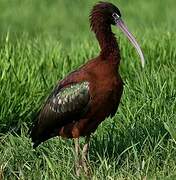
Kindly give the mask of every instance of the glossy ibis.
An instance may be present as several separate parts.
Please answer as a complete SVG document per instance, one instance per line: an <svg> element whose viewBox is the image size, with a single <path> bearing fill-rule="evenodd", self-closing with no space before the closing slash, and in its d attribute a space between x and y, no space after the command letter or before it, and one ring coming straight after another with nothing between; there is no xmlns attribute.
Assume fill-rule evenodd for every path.
<svg viewBox="0 0 176 180"><path fill-rule="evenodd" d="M136 49L141 59L142 66L144 66L144 59L143 54L138 44L132 34L128 30L121 17L121 14L118 8L112 4L107 2L100 2L93 7L90 16L90 22L92 31L94 32L99 43L101 50L99 56L89 61L84 65L70 74L64 79L59 82L51 93L43 107L40 111L38 115L31 131L31 137L34 144L33 146L36 147L42 142L55 136L59 136L69 138L73 138L75 142L75 148L77 159L76 172L78 175L81 167L86 173L88 172L87 159L90 135L95 131L100 123L108 116L114 116L117 110L123 90L123 83L118 71L120 62L120 51L115 37L111 30L111 25L114 25L120 28L134 46ZM80 136L86 137L86 141L81 154L80 152L79 139Z"/></svg>

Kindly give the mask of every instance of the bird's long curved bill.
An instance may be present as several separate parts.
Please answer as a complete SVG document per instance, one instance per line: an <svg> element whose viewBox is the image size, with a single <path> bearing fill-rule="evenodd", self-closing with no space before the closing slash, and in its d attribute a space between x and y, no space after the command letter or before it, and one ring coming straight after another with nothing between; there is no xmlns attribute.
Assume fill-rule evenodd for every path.
<svg viewBox="0 0 176 180"><path fill-rule="evenodd" d="M145 63L145 62L143 54L141 49L139 45L134 37L129 31L127 27L121 19L118 19L116 22L116 24L127 37L132 44L133 44L137 51L141 59L141 62L143 68Z"/></svg>

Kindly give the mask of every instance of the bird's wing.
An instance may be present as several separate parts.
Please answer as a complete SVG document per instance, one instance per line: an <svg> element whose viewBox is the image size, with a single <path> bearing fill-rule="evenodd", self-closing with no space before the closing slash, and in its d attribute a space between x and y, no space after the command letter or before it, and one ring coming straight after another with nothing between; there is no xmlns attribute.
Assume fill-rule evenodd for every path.
<svg viewBox="0 0 176 180"><path fill-rule="evenodd" d="M89 83L86 81L82 81L84 82L77 83L73 83L61 88L58 92L55 92L53 96L48 99L48 106L51 112L55 113L59 117L60 117L66 114L72 114L72 115L76 113L77 115L77 113L81 114L81 113L84 109L84 107L88 104L90 96L89 93Z"/></svg>
<svg viewBox="0 0 176 180"><path fill-rule="evenodd" d="M43 108L40 112L36 122L33 128L32 127L31 135L33 142L38 141L43 141L51 137L52 131L69 123L73 121L77 121L78 120L88 111L89 107L90 96L89 89L89 85L88 81L83 81L75 83L72 83L68 81L62 81L54 90L46 102L46 103Z"/></svg>

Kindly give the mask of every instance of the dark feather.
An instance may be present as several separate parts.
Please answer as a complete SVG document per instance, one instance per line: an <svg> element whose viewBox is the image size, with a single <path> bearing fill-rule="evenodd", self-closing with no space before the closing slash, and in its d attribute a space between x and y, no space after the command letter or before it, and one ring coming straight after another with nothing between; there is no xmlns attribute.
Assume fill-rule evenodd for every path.
<svg viewBox="0 0 176 180"><path fill-rule="evenodd" d="M31 131L31 136L32 140L34 143L34 147L38 146L41 142L52 137L56 135L56 131L63 126L73 121L79 120L80 117L87 112L90 98L89 91L89 86L88 82L82 81L84 82L76 83L71 83L68 85L64 86L61 88L56 87L56 88L50 96L47 101L40 113Z"/></svg>

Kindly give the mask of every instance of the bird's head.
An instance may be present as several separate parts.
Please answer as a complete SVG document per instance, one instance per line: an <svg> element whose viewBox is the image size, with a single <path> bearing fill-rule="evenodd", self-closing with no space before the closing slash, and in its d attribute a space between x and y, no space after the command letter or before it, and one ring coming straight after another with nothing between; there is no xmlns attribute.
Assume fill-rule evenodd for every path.
<svg viewBox="0 0 176 180"><path fill-rule="evenodd" d="M94 6L91 13L90 18L92 28L93 30L97 23L99 26L99 23L104 24L104 26L110 25L114 25L118 27L125 35L133 45L136 49L141 59L141 63L143 68L145 63L145 62L143 54L141 49L135 38L129 31L127 27L123 21L122 19L120 10L114 5L112 3L106 2L100 2Z"/></svg>

